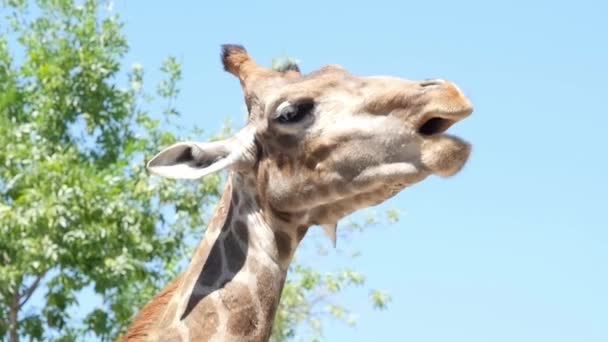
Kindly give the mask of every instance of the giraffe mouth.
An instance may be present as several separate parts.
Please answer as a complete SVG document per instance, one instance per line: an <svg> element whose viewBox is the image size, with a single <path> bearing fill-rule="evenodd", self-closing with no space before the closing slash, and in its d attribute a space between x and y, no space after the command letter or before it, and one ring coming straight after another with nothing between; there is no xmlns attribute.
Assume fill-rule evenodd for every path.
<svg viewBox="0 0 608 342"><path fill-rule="evenodd" d="M441 134L447 131L451 126L457 122L457 120L451 119L436 116L432 116L422 121L422 122L418 128L417 131L420 135L430 137L428 136L433 136Z"/></svg>
<svg viewBox="0 0 608 342"><path fill-rule="evenodd" d="M423 139L421 151L421 160L424 166L434 174L444 177L449 177L459 172L465 165L469 157L471 150L471 145L461 138L448 134L444 134L450 127L470 114L470 110L455 114L449 113L443 115L443 113L434 113L424 116L419 122L417 131Z"/></svg>

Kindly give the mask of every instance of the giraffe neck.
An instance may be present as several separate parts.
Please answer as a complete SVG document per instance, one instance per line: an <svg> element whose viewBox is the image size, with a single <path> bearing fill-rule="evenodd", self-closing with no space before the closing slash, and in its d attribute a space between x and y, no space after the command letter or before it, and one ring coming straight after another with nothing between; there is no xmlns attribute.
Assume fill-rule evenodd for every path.
<svg viewBox="0 0 608 342"><path fill-rule="evenodd" d="M254 180L233 172L230 177L219 205L210 223L205 236L197 248L190 264L179 280L173 295L160 318L156 335L159 340L174 340L263 341L269 337L289 264L299 238L295 236L297 231L272 215L270 210L262 206L256 193Z"/></svg>

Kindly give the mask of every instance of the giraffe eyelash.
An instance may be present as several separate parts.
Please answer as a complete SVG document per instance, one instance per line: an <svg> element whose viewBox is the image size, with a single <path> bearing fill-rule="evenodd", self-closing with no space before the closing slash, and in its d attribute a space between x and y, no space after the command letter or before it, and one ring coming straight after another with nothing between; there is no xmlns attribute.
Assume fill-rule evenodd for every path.
<svg viewBox="0 0 608 342"><path fill-rule="evenodd" d="M311 115L314 108L314 102L309 99L304 99L306 100L301 100L293 104L287 101L279 105L276 110L274 120L281 124L295 124L304 121L307 117Z"/></svg>

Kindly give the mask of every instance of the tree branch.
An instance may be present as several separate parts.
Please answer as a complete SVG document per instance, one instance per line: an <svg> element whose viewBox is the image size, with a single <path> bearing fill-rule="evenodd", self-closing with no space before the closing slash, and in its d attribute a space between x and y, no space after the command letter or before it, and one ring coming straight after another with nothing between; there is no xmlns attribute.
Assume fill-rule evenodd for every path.
<svg viewBox="0 0 608 342"><path fill-rule="evenodd" d="M38 275L34 281L22 294L18 296L21 301L18 305L18 309L19 309L25 305L39 285L41 280L43 279L46 274L48 270L47 270Z"/></svg>
<svg viewBox="0 0 608 342"><path fill-rule="evenodd" d="M18 323L19 301L19 297L18 288L16 288L14 293L12 297L12 301L10 305L9 322L9 342L19 342L18 329Z"/></svg>

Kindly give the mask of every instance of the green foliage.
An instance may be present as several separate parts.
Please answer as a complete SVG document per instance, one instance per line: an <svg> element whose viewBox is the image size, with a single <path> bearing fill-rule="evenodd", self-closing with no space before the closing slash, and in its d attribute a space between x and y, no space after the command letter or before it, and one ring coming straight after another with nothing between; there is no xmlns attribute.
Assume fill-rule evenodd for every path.
<svg viewBox="0 0 608 342"><path fill-rule="evenodd" d="M4 0L0 31L0 169L0 337L15 341L19 336L31 340L112 340L124 330L137 310L174 276L190 257L191 243L202 237L208 205L217 200L220 177L212 176L196 182L177 182L148 176L143 160L177 139L170 124L179 113L175 106L181 74L180 61L169 57L159 69L165 76L152 95L144 90L144 69L139 64L125 71L121 63L128 47L119 18L103 10L97 1L40 0L30 3L23 0ZM322 273L296 260L291 269L277 316L273 340L282 341L297 335L298 330L311 330L314 338L320 338L322 330L321 319L328 315L354 325L354 319L347 309L333 302L336 294L351 286L363 286L364 276L351 269ZM83 290L92 292L101 299L101 305L86 311L77 303ZM384 308L389 299L385 294L373 292L370 298L377 307ZM127 83L123 85L119 82L125 75ZM397 215L388 214L391 222Z"/></svg>
<svg viewBox="0 0 608 342"><path fill-rule="evenodd" d="M284 341L296 336L298 330L308 330L313 339L319 339L322 335L322 319L337 319L345 322L350 325L355 325L355 318L346 307L334 302L334 295L348 287L359 287L365 283L365 276L349 268L327 273L322 273L309 266L295 260L290 269L289 276L283 291L280 306L273 329L272 341ZM303 322L308 329L302 329Z"/></svg>
<svg viewBox="0 0 608 342"><path fill-rule="evenodd" d="M381 291L375 290L370 293L370 298L374 306L375 307L379 309L386 309L391 300L391 299L390 295L386 293Z"/></svg>
<svg viewBox="0 0 608 342"><path fill-rule="evenodd" d="M217 194L219 178L209 178L199 183L172 182L149 177L142 159L175 140L174 134L160 128L160 121L144 110L143 69L136 67L127 72L129 84L122 88L117 85L121 60L128 48L117 17L103 14L95 0L76 5L71 1L41 1L29 6L24 2L5 2L4 12L10 27L2 27L9 32L0 39L0 143L3 147L0 154L0 336L16 334L34 339L68 339L92 335L109 340L123 329L136 310L156 292L174 273L179 262L187 258L185 238L205 224L203 217L205 207ZM158 87L157 98L166 100L167 106L157 117L163 118L177 113L171 102L178 92L176 85L181 76L180 63L170 57L160 69L167 75ZM103 299L103 306L75 317L71 314L78 305L78 293L88 286ZM22 310L36 291L42 291L43 307ZM17 64L10 53L23 53L22 62ZM19 311L17 321L11 320L11 312ZM17 45L9 48L9 41Z"/></svg>

